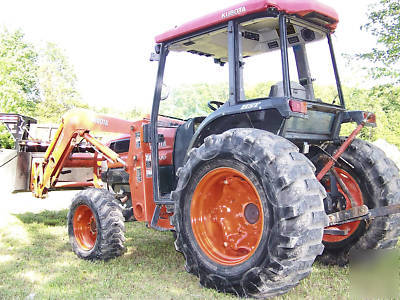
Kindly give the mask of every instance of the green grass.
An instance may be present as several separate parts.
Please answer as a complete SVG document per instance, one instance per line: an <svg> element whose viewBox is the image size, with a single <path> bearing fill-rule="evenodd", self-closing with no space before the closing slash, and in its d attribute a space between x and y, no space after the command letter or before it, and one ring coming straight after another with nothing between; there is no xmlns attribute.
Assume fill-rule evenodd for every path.
<svg viewBox="0 0 400 300"><path fill-rule="evenodd" d="M22 221L23 223L28 224L36 223L41 224L52 226L63 226L67 224L67 221L66 216L68 212L68 208L60 211L44 211L38 214L33 213L29 212L22 214L15 215L18 219Z"/></svg>
<svg viewBox="0 0 400 300"><path fill-rule="evenodd" d="M0 299L24 299L29 296L39 299L123 299L127 298L136 299L237 299L229 295L220 294L213 290L203 288L199 285L197 277L188 274L184 269L184 257L175 251L172 233L149 230L141 223L126 223L127 253L121 257L105 262L89 262L76 257L69 244L66 223L67 210L59 212L45 212L37 214L29 213L11 216L0 226ZM346 299L351 297L349 268L328 267L316 264L311 275L289 293L276 299ZM396 260L400 257L397 252Z"/></svg>

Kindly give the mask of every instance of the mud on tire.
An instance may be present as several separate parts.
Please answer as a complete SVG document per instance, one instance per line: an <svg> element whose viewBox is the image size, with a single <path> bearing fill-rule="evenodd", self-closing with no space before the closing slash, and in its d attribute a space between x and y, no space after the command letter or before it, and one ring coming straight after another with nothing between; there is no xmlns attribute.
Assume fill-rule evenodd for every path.
<svg viewBox="0 0 400 300"><path fill-rule="evenodd" d="M114 196L107 190L91 188L80 192L73 198L68 215L68 227L69 239L73 250L78 257L85 259L98 259L105 260L122 255L126 250L123 244L125 240L124 233L125 229L121 210L113 200Z"/></svg>
<svg viewBox="0 0 400 300"><path fill-rule="evenodd" d="M338 159L338 167L352 176L358 184L361 191L364 204L370 209L400 203L400 181L399 170L393 161L388 158L382 150L367 142L356 138L341 157L345 160ZM380 249L386 249L394 247L397 243L398 238L400 234L400 214L395 214L389 216L381 217L367 221L361 221L359 226L352 236L339 243L330 243L324 242L325 248L323 255L318 258L322 263L334 265L345 265L350 262L351 255L356 259L358 255L362 255L364 251ZM330 147L327 151L331 153L338 148L339 144L334 147ZM317 170L323 166L317 164Z"/></svg>
<svg viewBox="0 0 400 300"><path fill-rule="evenodd" d="M315 257L323 252L322 238L324 226L328 223L323 207L324 189L316 179L314 173L315 168L307 158L298 152L298 148L286 139L258 129L231 129L222 134L209 136L201 147L191 150L188 161L178 172L179 180L177 188L172 194L175 204L175 213L173 220L177 233L176 248L184 254L186 261L185 267L187 271L199 277L202 285L221 291L248 297L269 297L285 293L310 273ZM219 258L218 253L204 251L199 242L209 242L220 250L224 248L217 243L229 243L229 239L224 239L224 233L220 234L221 240L212 240L212 233L203 240L200 234L194 234L197 225L191 225L194 212L191 206L197 186L202 184L202 178L221 168L228 168L241 176L244 181L252 182L259 197L263 215L259 241L251 255L231 259ZM222 205L215 204L216 209L231 210ZM212 199L217 198L218 189ZM199 222L199 218L194 222Z"/></svg>

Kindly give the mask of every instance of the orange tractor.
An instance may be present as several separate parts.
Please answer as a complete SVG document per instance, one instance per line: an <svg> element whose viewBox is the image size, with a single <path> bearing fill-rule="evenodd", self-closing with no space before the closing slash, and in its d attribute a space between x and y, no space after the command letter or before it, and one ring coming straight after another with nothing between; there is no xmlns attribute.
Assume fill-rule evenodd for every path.
<svg viewBox="0 0 400 300"><path fill-rule="evenodd" d="M153 229L176 232L175 248L184 254L186 270L199 277L201 285L245 297L267 297L285 293L310 273L312 265L318 255L325 263L344 264L348 262L350 251L391 248L396 245L400 230L400 180L398 168L380 149L355 137L364 126L375 126L375 114L368 112L346 110L331 38L338 22L338 16L333 9L314 0L289 1L285 0L250 0L187 23L158 36L152 60L159 61L151 118L132 122L83 111L72 111L66 115L42 162L36 165L33 172L35 196L42 197L55 184L64 163L73 149L84 140L109 161L108 169L103 171L102 178L111 190L91 188L80 192L73 199L68 216L68 231L74 252L83 259L108 259L124 254L124 220L133 216L135 220L145 222ZM165 65L169 52L186 52L208 58L221 66L227 65L229 73L229 97L226 102L210 101L209 106L212 111L208 116L199 116L183 120L159 115ZM269 95L255 99L246 99L243 84L243 71L246 58L275 51L279 55L282 80L271 87ZM336 84L337 97L332 101L316 97L306 47L319 40L327 41L326 47ZM90 135L91 131L118 132L126 135L105 146ZM338 136L343 123L356 122L356 128L346 139ZM289 72L289 54L293 54L298 78Z"/></svg>

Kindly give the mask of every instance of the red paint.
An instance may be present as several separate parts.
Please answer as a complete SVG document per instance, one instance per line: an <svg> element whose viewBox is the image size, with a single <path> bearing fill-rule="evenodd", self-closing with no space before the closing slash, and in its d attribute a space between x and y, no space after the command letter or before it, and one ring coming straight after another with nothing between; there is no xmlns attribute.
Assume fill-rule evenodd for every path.
<svg viewBox="0 0 400 300"><path fill-rule="evenodd" d="M354 200L356 205L360 206L364 204L362 193L358 184L354 178L347 172L339 168L334 168L345 185L349 191ZM336 225L331 227L327 227L327 229L337 229L345 231L348 231L347 235L342 236L340 235L323 235L323 241L333 243L342 241L350 237L357 229L360 224L360 221L355 221L353 222L346 223L342 225ZM346 201L346 209L352 208L351 201L341 188L339 184L336 185L340 193L345 197ZM326 183L327 187L331 186L328 180ZM329 191L328 187L326 191Z"/></svg>
<svg viewBox="0 0 400 300"><path fill-rule="evenodd" d="M194 235L200 247L209 258L218 263L225 265L233 266L242 263L252 257L258 246L262 236L264 219L262 205L260 198L255 187L249 178L242 173L234 169L221 167L213 170L208 173L201 179L194 192L190 210L191 224ZM246 218L245 214L245 210L248 205L253 205L258 211L258 217L255 222L249 223Z"/></svg>
<svg viewBox="0 0 400 300"><path fill-rule="evenodd" d="M97 158L97 156L93 153L73 153L71 156L66 159L64 164L63 167L70 168L91 168L104 159Z"/></svg>
<svg viewBox="0 0 400 300"><path fill-rule="evenodd" d="M97 229L96 220L91 208L86 205L79 205L76 209L73 219L73 225L74 235L77 242L82 249L87 250L91 250L94 246L96 242L97 236Z"/></svg>
<svg viewBox="0 0 400 300"><path fill-rule="evenodd" d="M173 165L173 154L175 135L177 128L170 127L168 126L175 125L179 125L185 123L182 121L170 118L159 116L159 126L167 126L165 127L159 127L158 132L164 136L165 141L159 144L159 166ZM130 135L124 134L117 138L109 141L106 145L109 147L112 142L116 142L122 140L130 139ZM107 162L109 168L119 168L124 166L119 162ZM128 152L118 153L122 160L127 161L128 156ZM143 123L150 123L150 119L146 118L143 121Z"/></svg>
<svg viewBox="0 0 400 300"><path fill-rule="evenodd" d="M332 167L337 159L341 156L351 143L365 125L365 123L363 122L357 126L357 127L351 134L347 139L336 152L333 156L320 172L317 176L317 179L320 181Z"/></svg>
<svg viewBox="0 0 400 300"><path fill-rule="evenodd" d="M94 185L94 183L92 182L57 182L54 187L57 188L67 188L84 187L93 187Z"/></svg>
<svg viewBox="0 0 400 300"><path fill-rule="evenodd" d="M153 195L153 186L151 170L151 165L146 165L146 156L150 158L151 152L151 144L143 142L143 124L150 124L150 119L144 119L133 123L135 129L130 132L130 138L129 153L120 155L127 163L127 172L130 174L129 179L130 190L132 195L132 204L135 217L138 221L144 221L150 223L155 209L155 205ZM182 124L185 122L160 116L158 124L158 132L164 135L165 141L164 145L159 145L159 156L165 155L165 159L159 161L160 165L172 165L172 155L174 144L174 139L177 128L171 126ZM173 228L170 223L168 218L160 218L157 224L160 227L169 229ZM136 140L140 135L140 146L139 148ZM166 213L165 207L162 207L162 215Z"/></svg>
<svg viewBox="0 0 400 300"><path fill-rule="evenodd" d="M275 8L279 11L292 15L297 15L301 17L305 16L310 13L315 12L335 20L334 24L326 25L331 29L332 33L336 28L338 21L339 21L337 12L332 8L315 0L299 0L295 1L291 0L249 0L230 7L207 15L184 24L157 36L156 35L155 42L160 43L165 42L185 35L223 23L236 18L265 11L269 8Z"/></svg>

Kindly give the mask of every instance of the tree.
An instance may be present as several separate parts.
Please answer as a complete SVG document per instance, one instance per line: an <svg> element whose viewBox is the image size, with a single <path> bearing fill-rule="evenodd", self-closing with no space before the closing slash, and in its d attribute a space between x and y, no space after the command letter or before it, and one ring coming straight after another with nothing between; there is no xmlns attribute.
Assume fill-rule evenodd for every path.
<svg viewBox="0 0 400 300"><path fill-rule="evenodd" d="M36 118L40 122L59 123L62 116L69 110L75 108L85 108L104 113L110 113L130 119L134 119L145 114L137 109L118 111L108 108L89 107L87 103L83 102L77 89L77 77L64 51L53 43L47 43L42 49L38 50L30 43L25 40L24 34L20 31L10 32L5 29L0 34L0 112L19 113ZM13 140L5 127L0 125L0 147L8 148L13 147Z"/></svg>
<svg viewBox="0 0 400 300"><path fill-rule="evenodd" d="M4 29L0 34L0 112L11 113L17 113L30 115L34 114L37 103L39 100L37 70L37 66L38 54L33 45L25 40L24 34L19 30L12 32ZM3 124L0 125L0 146L6 148L13 148L14 142L11 136Z"/></svg>
<svg viewBox="0 0 400 300"><path fill-rule="evenodd" d="M372 62L373 66L370 70L372 80L381 79L371 90L367 92L367 101L362 101L365 107L369 106L370 110L377 113L378 127L375 132L375 138L383 138L399 147L400 145L400 90L398 86L400 82L400 3L398 0L380 0L371 6L368 15L369 22L361 27L377 38L377 47L366 53L358 54L359 58ZM365 131L363 131L363 137L365 137Z"/></svg>
<svg viewBox="0 0 400 300"><path fill-rule="evenodd" d="M31 115L35 111L36 104L39 100L37 72L38 65L37 64L38 54L33 45L25 41L24 34L20 31L10 32L6 30L0 33L0 112L11 112Z"/></svg>
<svg viewBox="0 0 400 300"><path fill-rule="evenodd" d="M0 148L10 149L14 148L15 142L14 144L14 140L4 124L0 123Z"/></svg>
<svg viewBox="0 0 400 300"><path fill-rule="evenodd" d="M5 29L0 33L0 112L24 114L36 118L41 122L59 122L62 115L71 108L79 107L88 108L88 105L82 102L76 87L77 78L63 51L52 43L47 43L45 47L39 51L30 43L26 41L23 33L19 30L12 32ZM0 146L8 148L12 146L12 139L6 130L3 125L0 129Z"/></svg>
<svg viewBox="0 0 400 300"><path fill-rule="evenodd" d="M400 2L397 0L379 0L379 2L371 6L368 15L369 22L361 27L377 38L377 46L367 53L360 54L359 57L370 61L375 64L371 71L373 78L384 78L388 80L388 82L400 83Z"/></svg>
<svg viewBox="0 0 400 300"><path fill-rule="evenodd" d="M39 52L39 66L38 71L39 87L41 102L37 105L36 116L40 122L53 122L58 123L63 114L69 110L76 107L85 108L89 108L88 104L83 103L76 87L77 77L64 52L53 43L47 43L45 48Z"/></svg>
<svg viewBox="0 0 400 300"><path fill-rule="evenodd" d="M209 114L210 110L207 106L208 101L216 101L225 102L229 99L228 92L228 85L224 83L215 84L199 83L200 84L187 85L183 85L172 91L168 99L161 102L160 111L161 114L167 115L184 119L197 116L205 116Z"/></svg>

